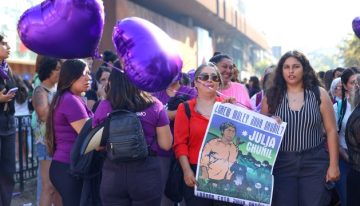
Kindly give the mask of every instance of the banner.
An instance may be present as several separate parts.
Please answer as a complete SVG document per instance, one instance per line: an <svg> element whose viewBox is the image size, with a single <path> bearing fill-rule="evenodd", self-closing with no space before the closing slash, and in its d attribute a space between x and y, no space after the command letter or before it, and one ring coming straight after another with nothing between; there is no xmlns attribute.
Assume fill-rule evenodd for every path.
<svg viewBox="0 0 360 206"><path fill-rule="evenodd" d="M195 195L200 197L245 205L253 205L260 206L271 205L273 186L273 180L272 171L286 126L285 122L278 124L274 119L232 104L215 103L200 151L196 176L197 184L195 187Z"/></svg>

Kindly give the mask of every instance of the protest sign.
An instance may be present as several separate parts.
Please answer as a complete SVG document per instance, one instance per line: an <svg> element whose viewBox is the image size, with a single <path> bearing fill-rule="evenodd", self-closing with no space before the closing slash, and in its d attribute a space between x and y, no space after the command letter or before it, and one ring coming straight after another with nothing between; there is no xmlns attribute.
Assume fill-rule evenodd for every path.
<svg viewBox="0 0 360 206"><path fill-rule="evenodd" d="M200 151L196 179L198 184L195 187L195 195L200 197L246 205L254 205L263 206L271 204L273 188L273 180L272 171L286 127L286 122L277 123L274 119L235 105L229 104L215 103Z"/></svg>

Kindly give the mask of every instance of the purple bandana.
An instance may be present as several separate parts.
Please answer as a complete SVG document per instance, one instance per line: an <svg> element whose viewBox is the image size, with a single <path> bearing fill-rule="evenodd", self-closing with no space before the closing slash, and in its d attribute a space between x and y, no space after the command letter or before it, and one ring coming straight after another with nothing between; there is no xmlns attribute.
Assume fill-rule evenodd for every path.
<svg viewBox="0 0 360 206"><path fill-rule="evenodd" d="M0 66L0 76L5 80L9 80L8 71L9 70L8 65L4 59Z"/></svg>

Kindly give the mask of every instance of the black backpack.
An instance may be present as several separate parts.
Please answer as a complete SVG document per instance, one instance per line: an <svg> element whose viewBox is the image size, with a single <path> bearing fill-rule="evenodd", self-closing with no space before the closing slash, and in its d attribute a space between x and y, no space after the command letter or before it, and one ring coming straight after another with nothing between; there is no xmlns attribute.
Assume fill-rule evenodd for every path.
<svg viewBox="0 0 360 206"><path fill-rule="evenodd" d="M114 161L125 162L143 159L145 159L149 154L150 149L146 142L142 126L140 120L136 114L130 111L126 110L115 110L109 114L106 120L105 119L104 130L102 136L102 141L101 145L106 145L107 157L108 159Z"/></svg>

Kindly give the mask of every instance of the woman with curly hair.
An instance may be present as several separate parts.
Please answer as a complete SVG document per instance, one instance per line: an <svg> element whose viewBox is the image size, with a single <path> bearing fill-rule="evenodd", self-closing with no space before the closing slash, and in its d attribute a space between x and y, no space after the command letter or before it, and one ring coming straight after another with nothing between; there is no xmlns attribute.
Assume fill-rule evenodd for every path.
<svg viewBox="0 0 360 206"><path fill-rule="evenodd" d="M334 185L331 183L339 178L338 155L338 139L334 114L331 101L326 91L322 88L314 70L307 59L304 54L298 51L289 51L282 56L277 65L272 81L262 105L261 113L271 116L275 116L288 123L275 164L273 171L274 181L273 205L281 206L282 205L326 205L330 199L330 192L326 189ZM329 153L326 152L324 145L325 141L323 133L323 127L327 135L327 141L329 149Z"/></svg>

